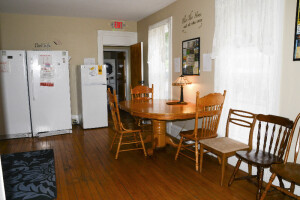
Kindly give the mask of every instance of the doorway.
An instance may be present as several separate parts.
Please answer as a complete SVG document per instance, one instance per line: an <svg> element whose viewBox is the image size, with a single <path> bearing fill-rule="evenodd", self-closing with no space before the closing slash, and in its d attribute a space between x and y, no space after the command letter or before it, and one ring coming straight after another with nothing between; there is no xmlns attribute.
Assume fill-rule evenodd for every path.
<svg viewBox="0 0 300 200"><path fill-rule="evenodd" d="M137 32L115 31L110 31L98 30L98 64L103 66L104 62L104 51L109 51L112 49L114 52L117 48L123 47L128 48L127 54L128 57L127 62L125 67L126 75L126 86L125 97L128 101L130 99L130 95L131 75L131 71L134 66L129 65L128 62L132 62L132 58L129 57L129 53L128 52L130 52L129 47L137 43ZM141 71L143 74L143 54L141 54ZM111 48L111 49L106 49L104 50L104 47Z"/></svg>
<svg viewBox="0 0 300 200"><path fill-rule="evenodd" d="M107 88L110 88L111 91L115 90L116 92L118 101L123 101L127 99L128 99L126 92L127 90L128 68L128 50L126 49L118 49L104 48L104 53L103 51L104 58L103 62L106 67L107 79Z"/></svg>

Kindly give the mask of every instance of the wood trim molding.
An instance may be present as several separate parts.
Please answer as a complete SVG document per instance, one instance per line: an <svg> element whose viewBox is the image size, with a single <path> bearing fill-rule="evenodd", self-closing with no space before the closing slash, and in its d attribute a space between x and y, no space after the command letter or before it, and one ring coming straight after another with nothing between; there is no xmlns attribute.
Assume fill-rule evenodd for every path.
<svg viewBox="0 0 300 200"><path fill-rule="evenodd" d="M134 44L137 43L137 32L133 32L117 31L110 31L98 30L98 63L99 65L103 65L103 46L129 46Z"/></svg>

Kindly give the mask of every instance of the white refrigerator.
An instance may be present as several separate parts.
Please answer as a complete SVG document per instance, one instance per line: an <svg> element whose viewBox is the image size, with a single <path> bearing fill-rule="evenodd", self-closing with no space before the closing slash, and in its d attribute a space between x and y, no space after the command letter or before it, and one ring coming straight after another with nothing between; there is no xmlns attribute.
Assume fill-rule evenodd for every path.
<svg viewBox="0 0 300 200"><path fill-rule="evenodd" d="M34 136L45 136L57 134L72 133L70 99L69 78L68 51L28 51L2 50L0 53L1 57L0 64L0 79L1 83L0 90L0 139L7 138L25 137Z"/></svg>
<svg viewBox="0 0 300 200"><path fill-rule="evenodd" d="M68 51L27 51L28 81L31 117L32 131L33 136L44 136L68 133L72 133L72 122L71 115L70 96Z"/></svg>
<svg viewBox="0 0 300 200"><path fill-rule="evenodd" d="M26 55L25 51L4 51L0 50L0 139L4 139L24 137L30 137L32 136L29 101L26 61Z"/></svg>
<svg viewBox="0 0 300 200"><path fill-rule="evenodd" d="M78 81L78 94L79 116L79 122L83 129L87 129L104 127L108 127L107 100L107 89L106 70L105 66L97 65L82 65L78 67L78 72L77 76L79 80Z"/></svg>

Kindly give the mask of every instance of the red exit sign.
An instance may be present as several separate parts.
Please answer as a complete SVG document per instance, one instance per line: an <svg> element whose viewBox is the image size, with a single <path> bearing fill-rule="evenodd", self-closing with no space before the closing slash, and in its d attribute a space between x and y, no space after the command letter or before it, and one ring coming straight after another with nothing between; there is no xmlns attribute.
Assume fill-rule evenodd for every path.
<svg viewBox="0 0 300 200"><path fill-rule="evenodd" d="M113 21L111 24L112 28L115 29L121 29L125 28L125 23L121 21Z"/></svg>
<svg viewBox="0 0 300 200"><path fill-rule="evenodd" d="M114 24L114 28L117 29L122 29L123 25L123 22L121 22L115 21Z"/></svg>

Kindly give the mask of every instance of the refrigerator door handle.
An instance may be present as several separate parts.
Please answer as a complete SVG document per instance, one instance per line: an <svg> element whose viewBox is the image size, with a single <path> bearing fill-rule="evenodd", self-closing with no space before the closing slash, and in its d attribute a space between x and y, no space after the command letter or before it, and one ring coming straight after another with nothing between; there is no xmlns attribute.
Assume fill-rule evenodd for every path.
<svg viewBox="0 0 300 200"><path fill-rule="evenodd" d="M34 83L33 69L31 69L31 83L32 95L34 102L36 100L35 96Z"/></svg>

